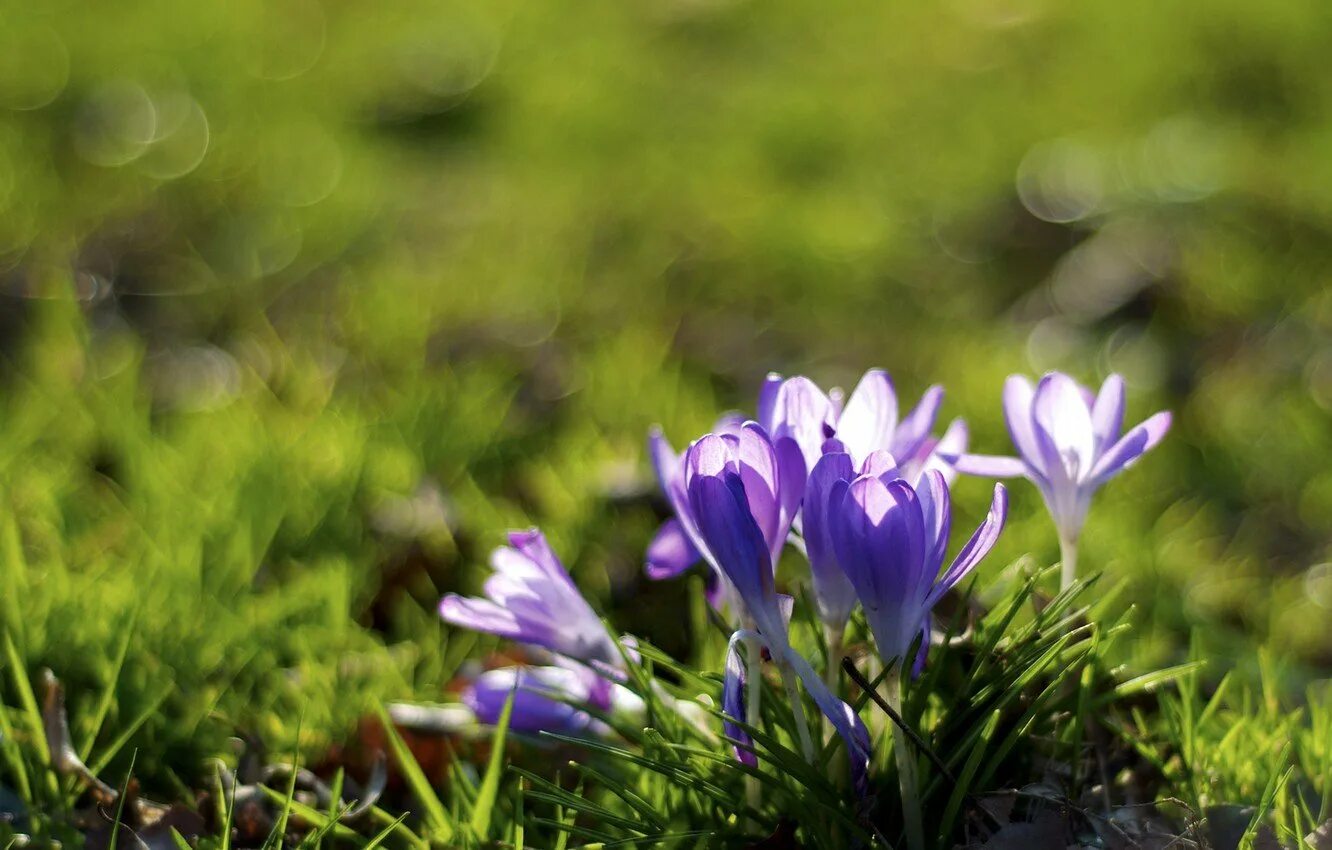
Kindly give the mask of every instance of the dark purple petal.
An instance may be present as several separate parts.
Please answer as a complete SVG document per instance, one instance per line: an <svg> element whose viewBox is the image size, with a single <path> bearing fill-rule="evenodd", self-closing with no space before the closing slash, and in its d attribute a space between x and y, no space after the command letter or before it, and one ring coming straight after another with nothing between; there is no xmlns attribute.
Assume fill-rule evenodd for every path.
<svg viewBox="0 0 1332 850"><path fill-rule="evenodd" d="M845 445L854 458L863 458L876 449L888 449L898 422L898 402L891 379L883 370L874 369L865 374L850 397L837 423L837 436Z"/></svg>
<svg viewBox="0 0 1332 850"><path fill-rule="evenodd" d="M897 550L901 552L901 564L899 568L902 584L900 599L908 603L914 601L918 604L924 600L935 575L930 573L925 559L928 547L921 501L917 492L906 480L898 479L888 483L888 489L898 505L888 515Z"/></svg>
<svg viewBox="0 0 1332 850"><path fill-rule="evenodd" d="M753 767L757 766L758 760L753 750L752 736L733 720L745 722L747 717L746 708L748 672L746 654L751 638L747 638L745 632L735 632L730 639L727 652L722 692L723 734L734 743L733 747L736 759L743 764Z"/></svg>
<svg viewBox="0 0 1332 850"><path fill-rule="evenodd" d="M984 477L1003 478L1027 475L1028 467L1024 460L1017 458L989 455L963 454L955 459L953 466L956 470L965 474Z"/></svg>
<svg viewBox="0 0 1332 850"><path fill-rule="evenodd" d="M746 422L738 436L736 450L740 479L743 485L750 513L762 533L769 552L780 551L790 524L784 524L779 490L781 486L777 455L766 433L757 423Z"/></svg>
<svg viewBox="0 0 1332 850"><path fill-rule="evenodd" d="M864 605L877 605L884 594L884 586L892 580L880 566L881 559L892 559L895 554L887 549L888 536L885 516L894 504L885 482L873 476L861 476L848 485L838 482L833 485L830 531L836 558Z"/></svg>
<svg viewBox="0 0 1332 850"><path fill-rule="evenodd" d="M462 694L462 700L473 712L480 722L491 725L498 723L506 702L513 694L513 706L509 729L526 733L553 732L566 733L582 731L592 721L588 714L561 700L566 699L587 702L590 696L588 687L575 671L556 667L504 668L488 671L479 676Z"/></svg>
<svg viewBox="0 0 1332 850"><path fill-rule="evenodd" d="M677 576L701 560L701 556L690 541L678 519L668 519L662 525L648 547L646 553L646 572L649 577L656 580Z"/></svg>
<svg viewBox="0 0 1332 850"><path fill-rule="evenodd" d="M930 609L946 592L973 570L995 545L1006 521L1008 506L1007 490L1002 484L996 484L990 509L985 519L959 553L947 571L934 586L927 600L926 609Z"/></svg>
<svg viewBox="0 0 1332 850"><path fill-rule="evenodd" d="M721 439L709 436L699 440L689 451L686 467L694 472L687 489L690 506L705 544L742 599L749 613L767 639L774 640L784 635L777 613L771 561L767 542L750 512L749 502L740 475L731 468L720 454L726 451Z"/></svg>
<svg viewBox="0 0 1332 850"><path fill-rule="evenodd" d="M902 459L913 458L922 444L928 439L944 397L944 389L940 386L936 385L929 388L915 407L905 416L897 427L892 439L887 447L895 457Z"/></svg>
<svg viewBox="0 0 1332 850"><path fill-rule="evenodd" d="M1127 467L1162 440L1170 428L1172 417L1169 412L1163 410L1132 429L1102 456L1091 473L1092 487L1098 487Z"/></svg>
<svg viewBox="0 0 1332 850"><path fill-rule="evenodd" d="M1111 374L1104 382L1092 405L1091 414L1095 451L1098 457L1118 440L1122 429L1125 410L1125 386L1122 377L1117 374Z"/></svg>
<svg viewBox="0 0 1332 850"><path fill-rule="evenodd" d="M927 662L931 636L931 614L926 613L921 627L919 644L911 672L912 679L917 678L923 671Z"/></svg>
<svg viewBox="0 0 1332 850"><path fill-rule="evenodd" d="M856 602L855 591L845 573L838 564L833 546L831 527L831 511L841 504L832 502L835 484L849 482L855 475L850 455L842 452L824 454L809 477L802 517L804 537L813 581L813 586L821 618L826 623L838 628L846 623Z"/></svg>
<svg viewBox="0 0 1332 850"><path fill-rule="evenodd" d="M868 792L868 771L871 753L871 745L868 731L854 710L846 703L836 697L802 656L788 648L784 654L785 659L799 678L807 692L843 740L847 748L853 787L858 797L864 797Z"/></svg>

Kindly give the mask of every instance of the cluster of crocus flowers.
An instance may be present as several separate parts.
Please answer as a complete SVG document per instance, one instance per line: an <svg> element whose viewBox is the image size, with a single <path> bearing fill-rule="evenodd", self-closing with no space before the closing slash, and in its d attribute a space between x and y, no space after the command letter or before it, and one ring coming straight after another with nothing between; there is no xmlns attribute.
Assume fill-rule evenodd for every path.
<svg viewBox="0 0 1332 850"><path fill-rule="evenodd" d="M1003 412L1018 457L1009 457L958 453L951 459L959 471L986 477L1026 477L1036 485L1055 524L1061 546L1063 587L1068 587L1076 577L1077 544L1093 495L1098 489L1129 466L1163 439L1171 424L1171 414L1162 410L1123 434L1126 399L1124 380L1112 374L1095 394L1064 373L1047 373L1035 387L1024 376L1009 376L1003 390Z"/></svg>
<svg viewBox="0 0 1332 850"><path fill-rule="evenodd" d="M934 431L944 391L934 386L903 416L888 373L871 369L848 397L821 389L806 377L770 376L761 389L753 421L730 415L678 453L658 430L649 437L649 454L672 515L648 547L645 567L652 578L674 577L701 562L707 566L708 599L733 626L723 677L724 730L742 763L757 765L756 750L746 730L757 725L763 666L769 662L782 679L804 755L812 762L819 747L802 711L802 689L845 743L855 787L866 790L871 740L858 715L837 693L843 634L859 608L887 672L886 699L900 706L906 668L924 664L930 643L932 611L943 596L971 573L994 547L1006 520L1008 500L1003 484L995 484L988 514L950 561L947 557L951 528L950 483L957 472L994 477L1024 476L1036 483L1054 519L1063 548L1066 584L1072 574L1078 536L1094 491L1160 441L1169 426L1169 413L1159 413L1123 434L1124 381L1113 375L1095 395L1061 373L1046 375L1037 387L1015 375L1004 388L1004 411L1019 458L969 454L967 426L956 419L937 437ZM476 681L466 697L479 717L495 715L513 691L515 728L585 729L591 717L570 703L605 712L624 701L625 644L615 640L575 586L539 531L511 534L511 546L497 550L483 600L450 595L440 605L447 621L541 648L552 655L552 666L490 672ZM788 546L806 556L816 609L829 645L823 679L793 645L789 632L792 598L777 591L776 566ZM901 739L895 744L910 846L919 847L923 836L914 797L914 763Z"/></svg>

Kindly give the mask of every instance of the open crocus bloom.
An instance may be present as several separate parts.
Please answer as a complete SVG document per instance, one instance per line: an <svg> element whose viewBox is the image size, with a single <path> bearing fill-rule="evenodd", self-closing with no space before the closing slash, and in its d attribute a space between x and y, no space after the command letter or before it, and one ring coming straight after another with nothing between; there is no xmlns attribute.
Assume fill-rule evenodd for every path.
<svg viewBox="0 0 1332 850"><path fill-rule="evenodd" d="M1076 542L1095 491L1161 441L1171 425L1171 413L1160 411L1121 436L1125 410L1125 391L1123 378L1112 374L1095 394L1063 373L1053 372L1044 376L1035 388L1024 376L1010 376L1005 383L1003 401L1006 423L1019 458L964 454L956 459L956 468L963 473L992 477L1025 476L1036 484L1056 525L1061 541Z"/></svg>
<svg viewBox="0 0 1332 850"><path fill-rule="evenodd" d="M510 719L510 729L527 733L602 731L601 724L575 705L585 705L604 712L642 713L643 704L640 698L624 687L610 682L583 668L541 666L499 668L483 673L470 683L462 695L462 702L471 709L478 721L493 725L499 721L505 704L512 692L514 701Z"/></svg>
<svg viewBox="0 0 1332 850"><path fill-rule="evenodd" d="M753 647L763 646L777 666L794 673L848 746L853 776L858 788L862 788L869 758L869 738L856 714L827 688L805 659L791 648L787 634L790 600L776 593L773 575L774 540L784 539L794 507L783 501L774 450L764 430L747 422L739 439L710 433L692 444L684 458L684 489L702 546L726 576L739 601L746 626L731 638L722 700L728 714L738 719L746 718L745 688L747 672L740 651L750 647L750 661L758 656ZM729 723L726 732L737 741L737 757L750 762L749 740L740 727Z"/></svg>
<svg viewBox="0 0 1332 850"><path fill-rule="evenodd" d="M914 481L940 452L960 453L965 450L967 435L965 425L959 420L952 423L942 439L930 437L944 395L941 386L931 386L913 409L900 419L898 400L891 377L881 369L867 371L843 406L838 392L830 396L807 378L799 376L784 380L777 374L769 375L759 395L758 419L780 449L787 440L798 446L807 470L812 470L821 456L825 441L834 435L858 466L874 451L888 451L904 468L904 474Z"/></svg>
<svg viewBox="0 0 1332 850"><path fill-rule="evenodd" d="M940 576L950 531L951 517L949 489L941 473L929 470L917 487L899 477L885 464L879 469L870 469L853 480L834 482L828 501L837 506L832 514L831 537L836 557L859 598L881 656L887 661L904 661L916 636L928 629L931 610L941 597L974 569L994 545L1007 517L1007 495L1003 486L996 483L990 512L946 570Z"/></svg>
<svg viewBox="0 0 1332 850"><path fill-rule="evenodd" d="M567 658L587 664L612 675L623 668L623 660L616 644L603 623L583 597L539 530L535 529L509 533L511 547L500 547L492 554L491 565L495 571L484 584L486 598L470 598L451 593L440 602L440 615L449 623L547 649Z"/></svg>

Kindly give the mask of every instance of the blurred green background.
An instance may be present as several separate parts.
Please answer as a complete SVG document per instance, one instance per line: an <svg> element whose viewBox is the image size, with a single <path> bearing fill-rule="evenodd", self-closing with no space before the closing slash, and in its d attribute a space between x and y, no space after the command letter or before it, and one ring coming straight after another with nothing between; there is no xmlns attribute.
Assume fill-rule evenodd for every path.
<svg viewBox="0 0 1332 850"><path fill-rule="evenodd" d="M52 666L68 681L77 737L104 742L132 729L143 769L163 781L217 743L217 716L281 742L301 715L311 747L339 740L374 697L437 697L458 656L483 652L437 624L433 606L446 589L477 589L485 556L506 527L540 524L612 621L682 655L691 645L678 617L687 584L648 585L640 556L661 514L642 449L653 422L683 446L726 408L747 408L768 369L850 387L867 366L886 366L910 400L935 381L949 390L942 420L965 416L977 451L1009 452L998 403L1005 375L1060 367L1089 382L1117 370L1129 379L1132 422L1166 406L1177 413L1170 439L1096 499L1081 560L1131 584L1124 600L1140 607L1133 664L1178 662L1193 630L1219 666L1250 667L1260 645L1285 662L1294 689L1332 670L1332 286L1332 78L1325 72L1332 17L1315 1L1206 4L955 0L851 6L733 0L633 0L614 4L400 2L72 3L6 4L0 39L0 542L3 618L27 664ZM1034 489L1017 483L1012 523L982 576L982 587L1024 554L1049 564L1058 548ZM979 521L988 484L960 483L958 527ZM117 699L97 708L109 680Z"/></svg>

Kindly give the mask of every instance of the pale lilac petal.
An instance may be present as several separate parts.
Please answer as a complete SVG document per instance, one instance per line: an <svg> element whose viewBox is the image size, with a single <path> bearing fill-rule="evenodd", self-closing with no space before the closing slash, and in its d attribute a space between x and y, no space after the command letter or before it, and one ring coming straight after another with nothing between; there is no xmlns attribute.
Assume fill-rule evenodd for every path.
<svg viewBox="0 0 1332 850"><path fill-rule="evenodd" d="M855 477L851 457L843 452L824 454L815 467L808 480L802 516L805 545L810 564L814 591L821 619L834 628L843 627L848 620L856 602L855 591L846 575L838 564L833 546L831 526L832 513L841 503L833 501L834 486L840 482L845 484Z"/></svg>
<svg viewBox="0 0 1332 850"><path fill-rule="evenodd" d="M670 482L676 480L681 474L680 458L657 427L650 430L648 443L649 455L660 487L664 494L668 490Z"/></svg>
<svg viewBox="0 0 1332 850"><path fill-rule="evenodd" d="M898 422L898 405L894 387L888 374L882 370L875 369L866 373L849 398L838 422L836 435L846 446L853 458L862 459L875 449L888 449Z"/></svg>
<svg viewBox="0 0 1332 850"><path fill-rule="evenodd" d="M886 483L898 477L899 469L895 457L889 452L885 450L876 450L866 456L860 470L860 474L875 477Z"/></svg>
<svg viewBox="0 0 1332 850"><path fill-rule="evenodd" d="M1095 451L1098 457L1117 441L1122 429L1125 410L1125 386L1123 378L1117 374L1112 374L1105 380L1092 406L1091 413Z"/></svg>
<svg viewBox="0 0 1332 850"><path fill-rule="evenodd" d="M523 630L511 612L487 600L470 598L450 593L442 599L439 606L439 615L448 623L475 631L486 633L509 639L522 639Z"/></svg>
<svg viewBox="0 0 1332 850"><path fill-rule="evenodd" d="M958 471L954 465L956 459L966 451L969 440L969 432L965 421L957 417L949 425L942 437L937 439L930 437L924 440L916 450L915 454L904 463L904 477L916 484L927 470L936 470L943 474L945 480L950 486L957 477Z"/></svg>
<svg viewBox="0 0 1332 850"><path fill-rule="evenodd" d="M776 542L779 551L796 516L800 511L805 494L808 467L806 467L805 460L797 445L792 440L783 440L773 446L777 456L779 491L779 504L782 520L779 530L782 539Z"/></svg>
<svg viewBox="0 0 1332 850"><path fill-rule="evenodd" d="M759 419L761 423L774 440L791 439L799 446L805 462L806 469L810 469L819 457L821 445L829 435L834 423L834 413L831 401L811 380L798 375L783 382L777 391L770 420Z"/></svg>
<svg viewBox="0 0 1332 850"><path fill-rule="evenodd" d="M753 740L747 731L734 721L745 722L747 717L746 706L748 670L746 656L749 643L753 638L746 632L738 631L732 635L728 644L723 682L722 700L723 724L723 734L732 741L735 756L738 761L751 767L757 767L758 760L753 748Z"/></svg>
<svg viewBox="0 0 1332 850"><path fill-rule="evenodd" d="M898 458L913 458L921 445L928 439L944 397L944 389L940 386L936 385L929 388L915 407L905 416L897 427L891 441L887 447Z"/></svg>
<svg viewBox="0 0 1332 850"><path fill-rule="evenodd" d="M859 798L868 794L868 772L871 753L871 745L868 731L854 710L846 703L836 697L803 657L788 647L784 657L800 680L806 691L846 744L853 788Z"/></svg>
<svg viewBox="0 0 1332 850"><path fill-rule="evenodd" d="M757 420L771 431L774 424L774 417L778 393L783 383L783 379L781 375L775 372L770 372L765 378L759 393L756 410Z"/></svg>
<svg viewBox="0 0 1332 850"><path fill-rule="evenodd" d="M1033 405L1033 411L1038 440L1042 430L1049 436L1057 456L1071 480L1078 481L1088 476L1095 461L1094 435L1091 414L1081 387L1069 376L1056 372L1044 376L1038 386ZM1048 475L1051 461L1047 451L1046 456Z"/></svg>
<svg viewBox="0 0 1332 850"><path fill-rule="evenodd" d="M734 451L728 438L712 434L708 434L695 441L686 452L683 465L684 471L684 482L687 490L691 486L693 479L698 476L709 477L718 477L726 470L738 475L738 467L733 459Z"/></svg>
<svg viewBox="0 0 1332 850"><path fill-rule="evenodd" d="M991 550L997 541L1006 521L1008 506L1007 490L1002 484L995 484L992 503L986 518L959 553L947 571L935 585L927 601L927 611L949 590L969 574Z"/></svg>
<svg viewBox="0 0 1332 850"><path fill-rule="evenodd" d="M950 492L942 474L934 470L928 470L916 487L923 519L926 560L926 572L931 580L936 576L942 564L949 537L951 519Z"/></svg>
<svg viewBox="0 0 1332 850"><path fill-rule="evenodd" d="M674 577L682 573L701 560L701 556L689 539L679 521L673 518L665 521L648 547L646 553L646 572L649 577L656 580Z"/></svg>
<svg viewBox="0 0 1332 850"><path fill-rule="evenodd" d="M1092 471L1091 478L1091 487L1098 487L1132 464L1143 454L1159 443L1169 430L1172 420L1171 412L1163 411L1154 415L1131 430L1104 454Z"/></svg>
<svg viewBox="0 0 1332 850"><path fill-rule="evenodd" d="M1029 468L1023 459L990 455L964 454L956 458L953 465L956 470L962 473L976 476L998 478L1016 477L1026 475Z"/></svg>
<svg viewBox="0 0 1332 850"><path fill-rule="evenodd" d="M1011 439L1020 456L1039 473L1044 474L1044 460L1034 433L1033 408L1035 389L1025 376L1012 375L1006 379L1003 391L1003 405L1006 423Z"/></svg>
<svg viewBox="0 0 1332 850"><path fill-rule="evenodd" d="M527 558L553 579L567 583L572 587L572 582L567 572L549 545L543 533L535 527L520 531L511 531L508 536L511 546Z"/></svg>

